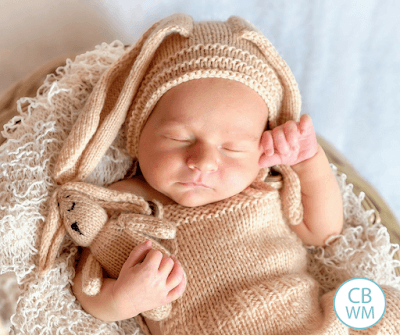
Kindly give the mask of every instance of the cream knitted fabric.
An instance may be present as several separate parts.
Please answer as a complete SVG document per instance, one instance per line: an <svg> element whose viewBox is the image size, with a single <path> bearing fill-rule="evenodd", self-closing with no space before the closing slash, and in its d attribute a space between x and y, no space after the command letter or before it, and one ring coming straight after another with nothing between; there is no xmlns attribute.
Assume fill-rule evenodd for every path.
<svg viewBox="0 0 400 335"><path fill-rule="evenodd" d="M242 334L246 331L252 334L344 334L348 331L338 320L332 310L332 292L328 292L319 303L317 283L306 272L306 257L299 238L293 234L285 223L294 224L302 220L300 190L292 169L283 166L280 171L284 177L281 193L268 186L263 197L263 191L250 201L238 195L220 202L188 210L178 207L170 212L182 217L167 217L179 230L175 239L163 242L166 249L183 259L182 264L188 276L188 286L184 296L174 302L171 313L167 319L160 321L164 334L213 334L217 328L219 334ZM139 137L148 116L158 100L166 91L182 82L199 78L215 77L240 81L255 90L265 101L269 109L268 127L272 128L290 119L297 120L300 112L300 96L294 79L289 69L266 38L246 21L238 17L231 17L226 23L214 22L195 23L188 15L179 14L167 18L152 26L135 45L124 54L99 81L72 130L59 156L55 170L55 178L60 183L82 180L88 176L117 134L124 122L126 126L127 149L133 158L137 158ZM238 255L231 255L235 249ZM202 292L206 287L210 291Z"/></svg>
<svg viewBox="0 0 400 335"><path fill-rule="evenodd" d="M0 273L14 271L19 284L0 274L0 317L10 317L2 313L15 313L11 321L5 319L1 321L12 325L10 334L48 335L57 334L101 334L138 335L136 323L131 319L120 322L103 322L84 312L72 293L71 284L75 273L74 262L77 247L71 240L65 239L53 267L43 279L37 275L39 260L38 253L45 220L48 214L50 196L58 186L52 175L55 162L62 146L79 114L84 110L84 105L102 75L116 63L125 52L123 43L116 41L110 44L103 44L73 60L68 60L66 65L58 69L56 75L48 77L35 98L24 98L19 101L19 115L5 126L4 137L8 139L0 148L1 167L0 187L2 198L0 212ZM346 175L337 176L343 199L344 209L344 230L338 238L333 238L325 248L308 248L308 269L320 284L320 292L332 292L345 280L355 277L368 277L384 287L388 305L385 315L389 321L382 328L380 323L372 328L370 334L398 334L398 301L397 290L388 286L400 288L400 278L395 276L395 268L400 266L399 262L393 259L393 255L398 249L398 245L391 244L387 230L382 224L368 225L368 219L373 211L365 211L362 205L363 194L355 195L350 184L346 184ZM122 131L107 151L94 171L85 181L96 185L105 186L124 177L133 159L126 152L126 141ZM10 289L18 285L20 290L19 299L10 294ZM214 212L208 211L202 215L197 213L194 218L206 217ZM179 217L181 221L187 213L180 211ZM206 288L202 287L195 297L199 297ZM381 327L380 331L375 331L376 327ZM171 212L164 217L171 217Z"/></svg>

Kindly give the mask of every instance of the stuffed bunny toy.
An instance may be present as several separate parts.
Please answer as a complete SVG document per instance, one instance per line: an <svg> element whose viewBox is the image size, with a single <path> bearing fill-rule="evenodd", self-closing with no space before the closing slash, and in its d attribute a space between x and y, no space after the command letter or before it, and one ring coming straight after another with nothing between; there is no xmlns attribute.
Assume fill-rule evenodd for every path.
<svg viewBox="0 0 400 335"><path fill-rule="evenodd" d="M42 237L40 255L39 273L43 275L50 269L66 232L79 245L89 247L91 254L87 259L83 271L83 291L88 294L95 294L100 291L102 280L102 267L113 278L117 278L120 270L132 249L150 236L166 239L173 239L175 235L175 227L161 219L162 209L152 217L149 203L132 194L118 192L91 185L83 182L94 169L117 136L129 115L128 111L154 55L163 40L174 34L189 37L193 29L193 19L189 15L177 13L157 22L133 45L127 46L126 51L101 77L96 84L64 144L56 161L53 173L54 180L61 186L52 195L50 209ZM171 304L143 313L145 317L157 321L167 317L171 309ZM153 247L168 255L169 251L162 247L156 240L152 242ZM107 215L106 209L123 211L118 217ZM134 159L135 172L137 158L127 146L128 152ZM153 200L154 211L163 207ZM132 133L132 129L126 129L127 133Z"/></svg>
<svg viewBox="0 0 400 335"><path fill-rule="evenodd" d="M67 233L78 246L87 247L90 251L82 270L82 291L88 295L96 295L101 290L104 269L110 278L117 279L120 271L131 251L135 246L150 238L171 239L175 237L176 229L174 225L162 219L162 208L156 200L149 202L133 194L121 192L81 182L71 182L59 187L52 195L47 221L43 232L40 253L39 274L44 276L52 266L65 235ZM171 303L143 313L147 318L158 321L167 317L171 310ZM153 248L160 251L164 254L170 255L169 251L159 243L152 239Z"/></svg>

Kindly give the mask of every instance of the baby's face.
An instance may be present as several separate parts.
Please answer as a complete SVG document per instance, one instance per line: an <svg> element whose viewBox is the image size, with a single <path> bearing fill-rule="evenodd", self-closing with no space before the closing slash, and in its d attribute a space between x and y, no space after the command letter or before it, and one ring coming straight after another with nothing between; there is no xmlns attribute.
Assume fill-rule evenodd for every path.
<svg viewBox="0 0 400 335"><path fill-rule="evenodd" d="M171 89L160 99L146 123L140 138L138 160L144 178L151 187L183 206L191 207L203 205L225 199L239 193L252 183L260 170L259 159L263 152L260 140L267 123L268 109L262 98L254 91L242 83L225 79L213 78L205 78L188 81Z"/></svg>

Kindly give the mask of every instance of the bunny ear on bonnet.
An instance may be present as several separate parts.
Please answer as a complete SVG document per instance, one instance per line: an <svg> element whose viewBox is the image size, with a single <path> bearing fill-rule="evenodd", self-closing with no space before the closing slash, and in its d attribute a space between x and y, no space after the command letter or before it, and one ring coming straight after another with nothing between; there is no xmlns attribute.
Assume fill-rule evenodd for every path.
<svg viewBox="0 0 400 335"><path fill-rule="evenodd" d="M247 20L237 16L232 16L227 20L238 37L249 41L256 45L263 54L270 65L276 72L283 87L283 94L281 110L278 115L269 115L270 125L271 129L284 123L289 120L299 121L301 109L301 97L298 85L292 72L287 64L279 54L272 44L262 33L262 32Z"/></svg>
<svg viewBox="0 0 400 335"><path fill-rule="evenodd" d="M156 23L132 46L104 73L96 85L62 148L55 166L54 178L60 185L70 181L82 181L89 175L96 166L117 135L127 115L128 110L138 90L141 81L158 47L166 36L173 33L178 33L188 38L193 30L193 19L189 15L181 14L174 14Z"/></svg>

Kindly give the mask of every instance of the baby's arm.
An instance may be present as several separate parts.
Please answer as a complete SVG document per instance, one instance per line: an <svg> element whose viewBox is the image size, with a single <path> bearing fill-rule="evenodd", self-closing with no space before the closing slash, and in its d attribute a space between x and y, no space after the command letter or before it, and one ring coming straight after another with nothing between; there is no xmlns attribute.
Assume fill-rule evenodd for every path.
<svg viewBox="0 0 400 335"><path fill-rule="evenodd" d="M183 275L182 267L177 259L168 257L160 252L151 248L151 241L147 239L147 242L139 245L133 249L123 266L117 280L109 278L104 278L101 290L96 296L88 296L82 292L82 260L78 265L74 279L73 292L85 311L97 318L101 320L111 322L131 318L142 312L161 306L165 305L176 299L183 294L186 284Z"/></svg>
<svg viewBox="0 0 400 335"><path fill-rule="evenodd" d="M329 236L341 233L343 225L343 210L342 199L339 187L324 151L317 142L311 119L308 115L303 115L299 123L289 121L271 131L264 132L261 142L265 152L260 159L260 166L270 166L278 164L284 164L291 165L293 169L298 175L300 180L304 213L303 222L298 225L291 227L299 236L306 245L322 246Z"/></svg>

